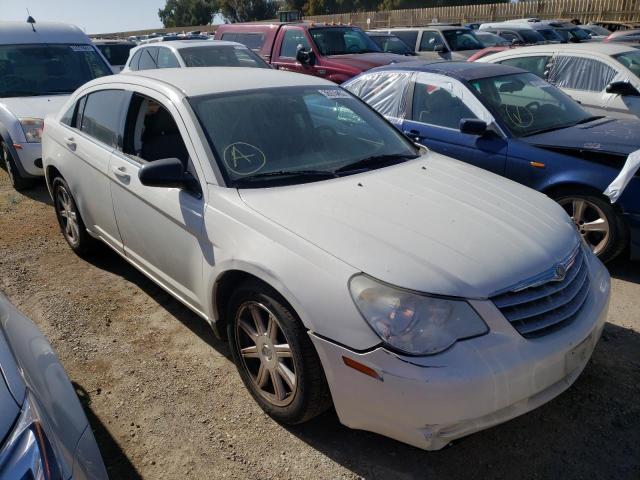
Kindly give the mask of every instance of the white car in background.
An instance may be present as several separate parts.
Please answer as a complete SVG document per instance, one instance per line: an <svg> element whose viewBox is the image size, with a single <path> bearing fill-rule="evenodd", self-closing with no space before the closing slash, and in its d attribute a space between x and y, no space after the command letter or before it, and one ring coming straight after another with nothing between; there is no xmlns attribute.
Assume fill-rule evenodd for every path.
<svg viewBox="0 0 640 480"><path fill-rule="evenodd" d="M86 35L77 26L46 22L10 22L0 21L0 136L2 159L12 184L17 191L31 187L34 179L43 176L41 146L40 142L45 115L57 113L73 91L83 84L98 77L112 74L111 68Z"/></svg>
<svg viewBox="0 0 640 480"><path fill-rule="evenodd" d="M640 118L640 50L625 44L595 42L584 44L554 44L526 47L500 52L480 58L477 62L496 63L522 68L535 74L560 88L592 113L620 118Z"/></svg>
<svg viewBox="0 0 640 480"><path fill-rule="evenodd" d="M262 58L250 49L243 45L235 42L212 40L174 40L176 41L143 44L131 50L123 72L171 68L198 67L238 67L271 68Z"/></svg>
<svg viewBox="0 0 640 480"><path fill-rule="evenodd" d="M340 420L350 427L373 431L425 449L440 449L456 438L505 421L544 404L570 386L584 368L603 329L609 303L610 279L602 263L586 248L563 209L546 196L491 173L416 146L366 104L333 83L316 77L269 69L219 68L145 71L96 80L77 90L57 118L47 118L44 139L46 177L62 232L72 250L82 254L99 238L207 321L227 340L242 380L258 404L275 419L290 424L304 422L334 404Z"/></svg>
<svg viewBox="0 0 640 480"><path fill-rule="evenodd" d="M138 44L129 41L105 39L93 39L94 44L107 60L111 66L114 73L119 73L124 67L128 59L130 50Z"/></svg>

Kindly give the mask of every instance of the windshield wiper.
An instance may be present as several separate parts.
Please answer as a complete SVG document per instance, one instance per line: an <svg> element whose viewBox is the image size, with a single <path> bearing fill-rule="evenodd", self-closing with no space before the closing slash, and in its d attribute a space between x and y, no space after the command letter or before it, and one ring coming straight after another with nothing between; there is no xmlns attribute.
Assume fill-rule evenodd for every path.
<svg viewBox="0 0 640 480"><path fill-rule="evenodd" d="M369 170L376 168L401 163L408 160L414 159L420 156L417 154L389 154L385 155L380 155L368 157L346 165L333 171L337 174L348 172L368 169Z"/></svg>
<svg viewBox="0 0 640 480"><path fill-rule="evenodd" d="M563 129L572 127L577 125L591 122L599 119L606 118L603 116L591 116L583 119L574 123L563 125L551 127L530 132L522 136L526 137L549 132Z"/></svg>
<svg viewBox="0 0 640 480"><path fill-rule="evenodd" d="M249 184L260 180L292 177L297 178L301 177L312 178L337 178L338 176L335 172L326 170L280 170L278 171L263 172L245 176L234 181L234 185L237 186L244 184Z"/></svg>
<svg viewBox="0 0 640 480"><path fill-rule="evenodd" d="M591 117L587 117L575 123L575 125L583 124L587 123L604 118L606 117L604 116L589 116Z"/></svg>

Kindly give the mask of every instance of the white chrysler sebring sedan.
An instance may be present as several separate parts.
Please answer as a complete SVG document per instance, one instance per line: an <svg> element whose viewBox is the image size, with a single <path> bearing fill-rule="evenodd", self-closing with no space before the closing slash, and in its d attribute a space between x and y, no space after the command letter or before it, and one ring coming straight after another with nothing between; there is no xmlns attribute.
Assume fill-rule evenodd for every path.
<svg viewBox="0 0 640 480"><path fill-rule="evenodd" d="M542 194L488 172L428 151L410 142L366 104L334 84L315 77L266 69L218 68L214 70L172 69L122 74L92 81L76 91L57 118L47 119L43 139L45 173L61 228L70 248L83 255L98 238L206 320L228 341L242 380L258 404L276 420L291 424L306 421L333 404L341 421L347 426L373 431L425 449L440 449L454 439L513 418L546 402L568 388L584 368L600 336L608 309L610 282L606 269L582 244L571 221L562 208Z"/></svg>

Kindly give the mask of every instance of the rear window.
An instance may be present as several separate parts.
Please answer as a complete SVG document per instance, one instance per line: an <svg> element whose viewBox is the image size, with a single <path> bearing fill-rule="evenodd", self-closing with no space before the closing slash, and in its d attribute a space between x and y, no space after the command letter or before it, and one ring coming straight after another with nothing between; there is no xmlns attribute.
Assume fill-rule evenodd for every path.
<svg viewBox="0 0 640 480"><path fill-rule="evenodd" d="M180 53L187 67L198 67L221 66L261 68L270 68L269 65L250 49L241 46L227 45L212 45L204 47L193 47L180 49Z"/></svg>
<svg viewBox="0 0 640 480"><path fill-rule="evenodd" d="M221 39L224 40L240 43L246 46L251 49L256 50L260 50L264 43L265 39L265 35L262 33L254 33L232 32L223 33Z"/></svg>
<svg viewBox="0 0 640 480"><path fill-rule="evenodd" d="M92 45L44 44L31 44L27 45L0 45L0 97L36 96L41 95L71 93L85 83L99 77L112 74L111 70Z"/></svg>

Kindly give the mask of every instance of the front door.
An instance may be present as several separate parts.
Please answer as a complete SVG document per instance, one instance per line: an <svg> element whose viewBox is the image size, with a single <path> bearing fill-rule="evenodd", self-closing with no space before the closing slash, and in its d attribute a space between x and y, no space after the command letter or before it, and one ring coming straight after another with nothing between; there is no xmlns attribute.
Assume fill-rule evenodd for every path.
<svg viewBox="0 0 640 480"><path fill-rule="evenodd" d="M189 191L177 188L150 187L141 184L138 177L139 170L144 164L165 158L178 158L195 177L203 178L194 161L193 146L187 141L186 128L176 109L169 100L135 93L132 98L126 122L123 151L114 153L111 163L111 190L118 227L122 237L125 255L144 272L196 311L203 313L202 298L206 298L202 277L203 253L208 244L203 227L203 219L205 202L202 191Z"/></svg>
<svg viewBox="0 0 640 480"><path fill-rule="evenodd" d="M465 119L481 119L490 124L492 120L473 94L461 84L451 78L439 75L420 73L414 85L412 107L407 120L403 124L404 133L437 152L469 163L501 175L505 172L507 149L507 142L496 134L479 136L460 133L460 120Z"/></svg>
<svg viewBox="0 0 640 480"><path fill-rule="evenodd" d="M296 59L298 48L301 45L305 51L312 51L311 43L307 37L305 32L302 28L294 27L289 27L284 30L281 42L276 47L277 53L272 61L272 65L278 69L313 75L318 74L315 65L303 64Z"/></svg>

